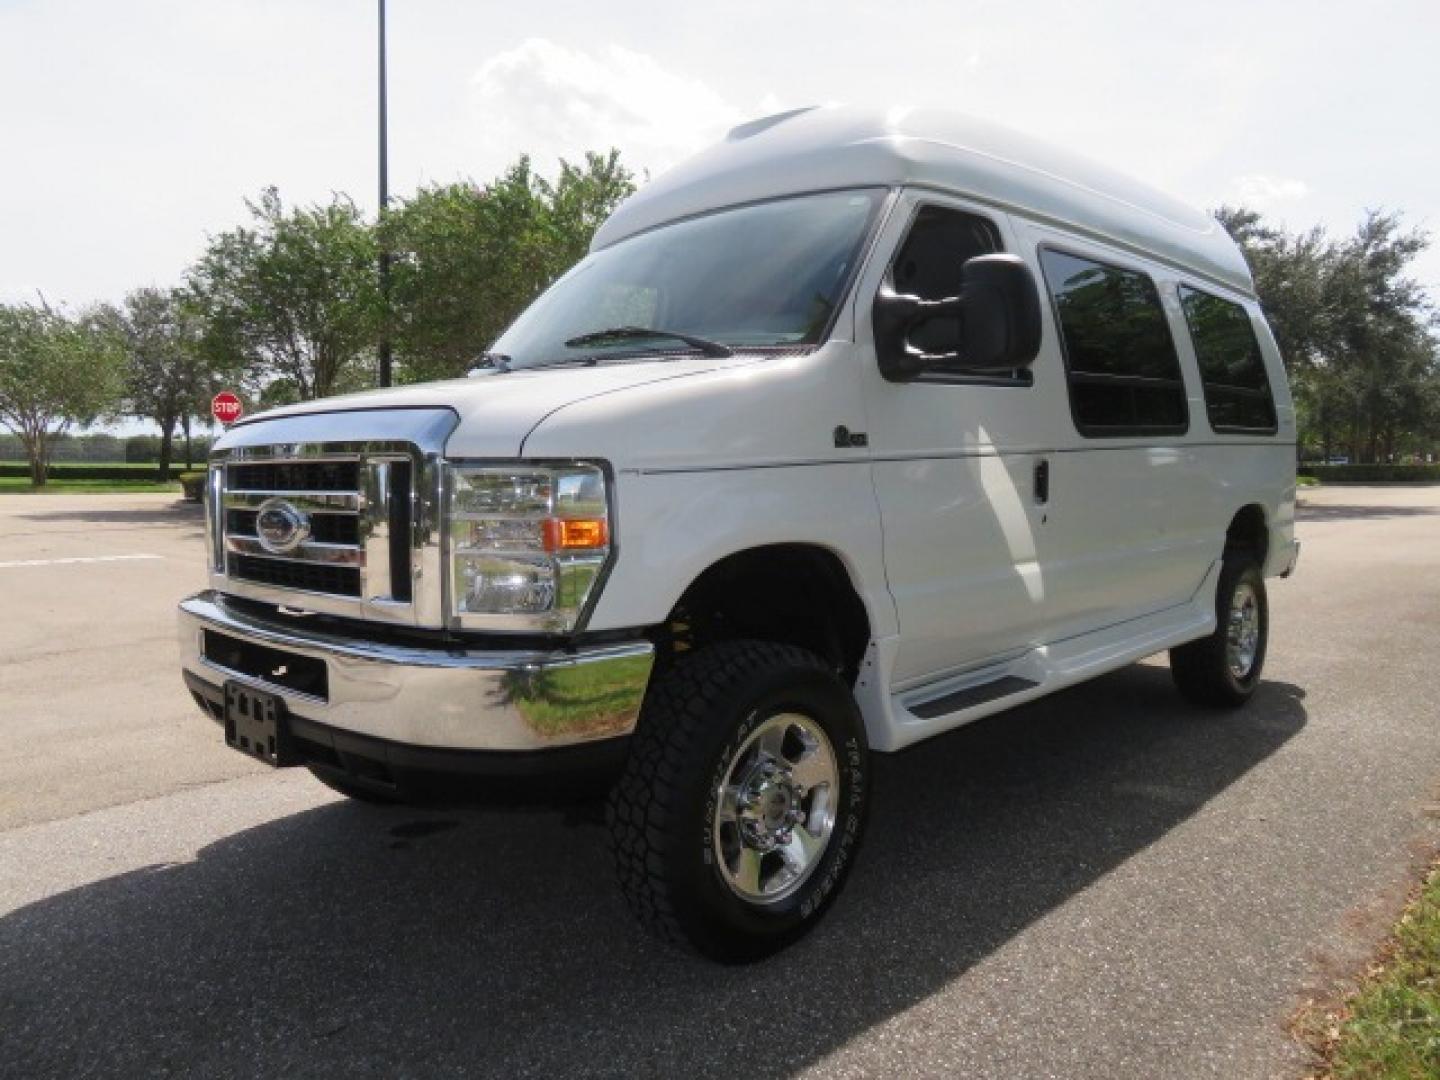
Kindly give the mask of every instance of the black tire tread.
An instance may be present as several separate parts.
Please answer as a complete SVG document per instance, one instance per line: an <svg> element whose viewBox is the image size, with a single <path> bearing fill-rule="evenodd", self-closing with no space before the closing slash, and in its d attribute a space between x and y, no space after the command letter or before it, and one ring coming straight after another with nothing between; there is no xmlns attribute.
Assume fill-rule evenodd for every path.
<svg viewBox="0 0 1440 1080"><path fill-rule="evenodd" d="M650 932L674 945L691 950L695 948L678 919L666 886L664 846L670 815L685 792L685 773L690 770L701 730L716 703L749 674L780 664L831 671L818 656L794 646L764 641L738 640L715 643L685 658L654 681L647 694L639 727L633 738L626 767L609 795L607 815L619 886L633 913Z"/></svg>
<svg viewBox="0 0 1440 1080"><path fill-rule="evenodd" d="M1217 591L1217 629L1207 637L1170 650L1170 662L1173 681L1182 695L1193 703L1210 708L1235 708L1244 704L1252 695L1265 660L1265 642L1247 686L1238 686L1227 671L1225 619L1228 613L1229 597L1240 577L1252 569L1257 572L1260 602L1266 604L1263 576L1258 561L1246 550L1226 554Z"/></svg>

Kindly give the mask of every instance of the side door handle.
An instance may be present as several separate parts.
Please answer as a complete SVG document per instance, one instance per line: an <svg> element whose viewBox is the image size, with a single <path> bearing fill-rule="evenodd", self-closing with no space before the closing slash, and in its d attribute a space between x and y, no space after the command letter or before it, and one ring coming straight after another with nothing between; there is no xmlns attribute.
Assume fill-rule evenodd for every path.
<svg viewBox="0 0 1440 1080"><path fill-rule="evenodd" d="M1048 503L1050 494L1050 463L1048 458L1041 458L1035 462L1033 476L1033 497L1036 505L1043 506Z"/></svg>

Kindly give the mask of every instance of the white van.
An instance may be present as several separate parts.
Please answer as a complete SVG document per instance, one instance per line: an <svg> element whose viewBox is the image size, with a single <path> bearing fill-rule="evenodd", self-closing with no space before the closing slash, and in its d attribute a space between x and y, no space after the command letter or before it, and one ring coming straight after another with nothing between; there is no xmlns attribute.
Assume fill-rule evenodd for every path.
<svg viewBox="0 0 1440 1080"><path fill-rule="evenodd" d="M807 931L835 897L858 849L866 813L871 753L892 751L1167 649L1179 691L1204 705L1239 706L1257 687L1267 647L1266 579L1293 569L1295 423L1284 371L1240 252L1215 221L1141 185L1003 130L953 116L816 108L751 122L629 199L597 232L589 255L551 288L491 347L475 377L306 403L246 420L217 443L207 486L210 589L181 604L180 636L186 685L234 746L275 766L304 765L339 792L377 802L436 797L459 786L520 797L603 778L621 886L638 917L664 936L725 960L765 956Z"/></svg>

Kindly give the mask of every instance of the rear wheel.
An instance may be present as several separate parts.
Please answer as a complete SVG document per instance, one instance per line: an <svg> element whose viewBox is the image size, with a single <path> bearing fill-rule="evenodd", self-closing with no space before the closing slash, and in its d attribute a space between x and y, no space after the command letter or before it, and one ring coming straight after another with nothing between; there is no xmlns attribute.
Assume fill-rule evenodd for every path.
<svg viewBox="0 0 1440 1080"><path fill-rule="evenodd" d="M808 931L837 894L859 845L868 790L868 753L861 719L850 692L817 656L794 647L765 642L737 641L716 644L689 656L659 678L650 691L624 774L611 793L608 815L622 892L640 921L662 937L723 961L751 961L776 952Z"/></svg>
<svg viewBox="0 0 1440 1080"><path fill-rule="evenodd" d="M1223 564L1216 595L1217 627L1209 637L1170 650L1172 674L1181 694L1199 704L1216 707L1237 707L1249 700L1261 678L1268 641L1268 602L1260 563L1248 552L1227 553Z"/></svg>

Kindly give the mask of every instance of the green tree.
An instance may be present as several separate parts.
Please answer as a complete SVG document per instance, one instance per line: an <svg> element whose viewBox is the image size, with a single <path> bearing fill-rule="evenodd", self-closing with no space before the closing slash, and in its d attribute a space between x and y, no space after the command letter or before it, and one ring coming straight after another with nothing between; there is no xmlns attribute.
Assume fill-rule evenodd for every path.
<svg viewBox="0 0 1440 1080"><path fill-rule="evenodd" d="M188 275L188 303L203 319L202 351L214 369L244 371L261 386L274 379L287 379L301 399L321 397L366 383L363 361L371 356L379 327L380 308L376 269L377 250L373 233L352 201L337 195L327 204L286 210L275 188L268 188L255 203L246 203L254 219L253 228L241 227L214 237Z"/></svg>
<svg viewBox="0 0 1440 1080"><path fill-rule="evenodd" d="M201 348L202 322L181 293L146 287L128 294L122 310L113 313L113 322L126 344L126 413L154 421L160 430L159 468L162 481L168 479L177 427L186 433L187 467L191 464L189 430L192 417L201 409L213 383Z"/></svg>
<svg viewBox="0 0 1440 1080"><path fill-rule="evenodd" d="M1405 274L1409 264L1428 247L1428 237L1420 230L1404 230L1399 215L1370 210L1352 237L1339 246L1333 284L1335 346L1345 366L1345 397L1349 405L1348 440L1357 459L1368 462L1392 460L1403 438L1434 422L1435 417L1424 415L1423 407L1437 378L1436 342L1432 334L1435 313L1420 285Z"/></svg>
<svg viewBox="0 0 1440 1080"><path fill-rule="evenodd" d="M0 306L0 421L21 439L30 467L33 484L44 486L52 442L74 424L83 426L117 409L123 385L124 347L104 318L91 312L74 318L46 306Z"/></svg>
<svg viewBox="0 0 1440 1080"><path fill-rule="evenodd" d="M1269 225L1252 209L1223 207L1215 214L1244 250L1254 276L1256 290L1286 362L1296 402L1302 450L1328 458L1341 449L1354 461L1390 460L1403 451L1433 451L1440 426L1440 351L1435 336L1435 311L1420 286L1406 274L1410 265L1429 243L1423 232L1404 230L1400 215L1369 211L1352 237L1337 241L1318 228L1294 235Z"/></svg>
<svg viewBox="0 0 1440 1080"><path fill-rule="evenodd" d="M606 154L589 153L581 165L563 162L553 183L535 172L528 158L523 158L487 186L466 182L424 188L386 214L380 228L381 241L392 254L392 329L404 379L413 380L462 375L477 356L546 287L586 254L593 232L620 201L635 190L634 179L613 150Z"/></svg>
<svg viewBox="0 0 1440 1080"><path fill-rule="evenodd" d="M1244 251L1256 282L1256 289L1281 352L1292 371L1305 368L1324 356L1333 337L1333 328L1326 323L1333 313L1327 307L1326 288L1335 260L1335 246L1320 227L1294 236L1264 223L1259 213L1243 208L1221 207L1215 215Z"/></svg>
<svg viewBox="0 0 1440 1080"><path fill-rule="evenodd" d="M585 255L595 232L623 200L636 191L635 176L621 162L618 150L612 149L607 153L586 152L583 167L561 160L560 174L554 184L543 184L542 190L547 206L545 248L549 281L558 278Z"/></svg>

